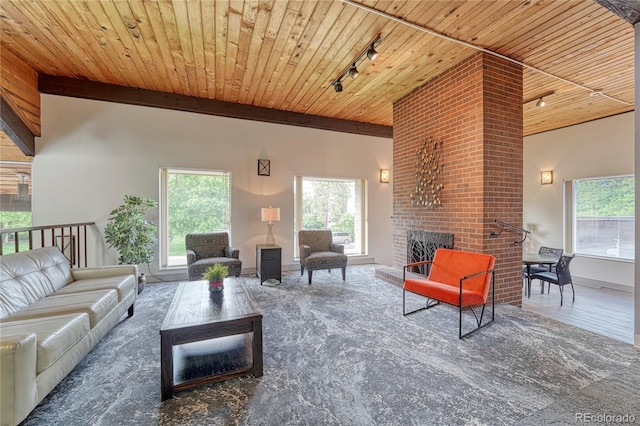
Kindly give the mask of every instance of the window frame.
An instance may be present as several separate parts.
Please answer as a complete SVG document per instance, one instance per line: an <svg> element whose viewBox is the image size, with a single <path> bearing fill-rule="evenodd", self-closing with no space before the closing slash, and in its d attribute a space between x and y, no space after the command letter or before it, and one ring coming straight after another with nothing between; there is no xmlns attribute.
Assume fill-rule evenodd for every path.
<svg viewBox="0 0 640 426"><path fill-rule="evenodd" d="M231 193L232 189L231 172L227 170L209 169L197 169L178 167L161 167L159 171L160 185L159 228L159 269L164 270L180 269L187 267L185 255L185 264L172 264L169 261L169 245L168 241L169 235L169 221L168 178L170 174L206 175L209 176L226 176L227 182L227 194L226 194L228 206L227 229L213 229L210 231L227 231L231 239L231 219L232 215L231 211L232 207Z"/></svg>
<svg viewBox="0 0 640 426"><path fill-rule="evenodd" d="M305 179L316 181L330 181L356 183L359 188L359 194L355 194L356 198L359 195L357 202L360 206L360 213L354 225L356 234L359 233L361 237L359 242L359 246L356 253L344 251L347 256L352 257L364 256L368 255L368 183L367 179L353 178L324 177L296 175L294 179L294 259L299 260L300 255L299 251L298 232L302 229L304 192L303 187ZM354 235L354 242L358 238Z"/></svg>
<svg viewBox="0 0 640 426"><path fill-rule="evenodd" d="M577 201L576 186L578 182L583 181L604 180L622 178L632 178L635 186L635 174L624 174L622 175L578 178L565 180L564 187L565 247L565 252L573 253L580 257L593 258L626 263L635 262L635 254L631 258L600 254L586 253L578 250L578 220L576 210L578 208ZM630 216L620 216L623 217L632 217L635 225L635 201L634 203L634 215ZM631 240L634 240L634 235Z"/></svg>

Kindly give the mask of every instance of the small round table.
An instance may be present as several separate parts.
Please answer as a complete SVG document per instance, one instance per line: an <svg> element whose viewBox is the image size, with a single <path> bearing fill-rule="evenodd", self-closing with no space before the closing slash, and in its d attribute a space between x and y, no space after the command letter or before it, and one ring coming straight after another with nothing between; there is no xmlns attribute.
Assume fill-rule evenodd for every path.
<svg viewBox="0 0 640 426"><path fill-rule="evenodd" d="M555 265L558 261L557 257L546 255L542 255L538 253L523 253L523 264L526 265L527 271L527 285L525 289L525 293L530 299L531 291L531 275L530 271L532 265L540 264L541 265Z"/></svg>

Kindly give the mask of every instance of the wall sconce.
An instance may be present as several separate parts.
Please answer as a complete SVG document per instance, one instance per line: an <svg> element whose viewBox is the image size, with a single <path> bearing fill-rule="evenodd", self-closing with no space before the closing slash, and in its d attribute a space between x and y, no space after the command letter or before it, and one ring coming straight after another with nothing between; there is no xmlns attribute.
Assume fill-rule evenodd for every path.
<svg viewBox="0 0 640 426"><path fill-rule="evenodd" d="M388 169L380 169L380 182L383 183L389 183L390 181L390 170Z"/></svg>
<svg viewBox="0 0 640 426"><path fill-rule="evenodd" d="M552 184L553 182L553 172L551 171L542 171L541 174L541 184L543 185L548 184Z"/></svg>
<svg viewBox="0 0 640 426"><path fill-rule="evenodd" d="M270 160L262 159L258 159L258 175L261 176L270 176Z"/></svg>
<svg viewBox="0 0 640 426"><path fill-rule="evenodd" d="M375 49L375 45L381 41L379 33L375 38L350 64L347 68L345 68L337 78L330 83L334 88L335 92L342 92L343 90L342 80L348 73L351 78L356 78L359 74L357 67L358 62L362 60L366 56L371 62L378 57L378 53Z"/></svg>
<svg viewBox="0 0 640 426"><path fill-rule="evenodd" d="M280 209L269 206L268 208L261 208L261 221L268 222L268 232L266 237L265 244L271 245L275 245L275 241L272 229L273 222L280 221Z"/></svg>

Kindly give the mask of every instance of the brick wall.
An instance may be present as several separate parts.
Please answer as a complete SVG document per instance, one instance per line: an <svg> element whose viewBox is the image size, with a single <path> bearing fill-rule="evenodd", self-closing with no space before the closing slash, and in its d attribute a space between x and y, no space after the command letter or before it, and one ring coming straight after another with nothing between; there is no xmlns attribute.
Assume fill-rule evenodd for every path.
<svg viewBox="0 0 640 426"><path fill-rule="evenodd" d="M522 68L517 64L480 52L438 76L394 103L393 170L394 266L400 267L406 263L406 237L408 229L423 229L431 231L453 233L455 249L489 253L496 255L496 300L521 306L522 287L521 268L522 248L513 243L522 236L505 230L498 238L489 238L490 232L500 230L492 221L496 219L518 226L522 226L522 130ZM444 184L441 199L444 207L433 209L412 204L410 196L415 187L416 149L428 138L443 140L442 170L439 181Z"/></svg>

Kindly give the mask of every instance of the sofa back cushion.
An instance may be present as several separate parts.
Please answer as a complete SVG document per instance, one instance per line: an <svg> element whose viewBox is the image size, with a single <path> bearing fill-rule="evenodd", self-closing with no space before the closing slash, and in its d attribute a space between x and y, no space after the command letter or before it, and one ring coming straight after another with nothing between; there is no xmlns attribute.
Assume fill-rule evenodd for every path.
<svg viewBox="0 0 640 426"><path fill-rule="evenodd" d="M299 240L299 244L304 244L309 246L311 252L325 252L329 251L332 243L332 230L303 230L298 233Z"/></svg>
<svg viewBox="0 0 640 426"><path fill-rule="evenodd" d="M57 247L45 247L24 252L0 256L0 320L44 298L73 281L70 270L69 262Z"/></svg>

